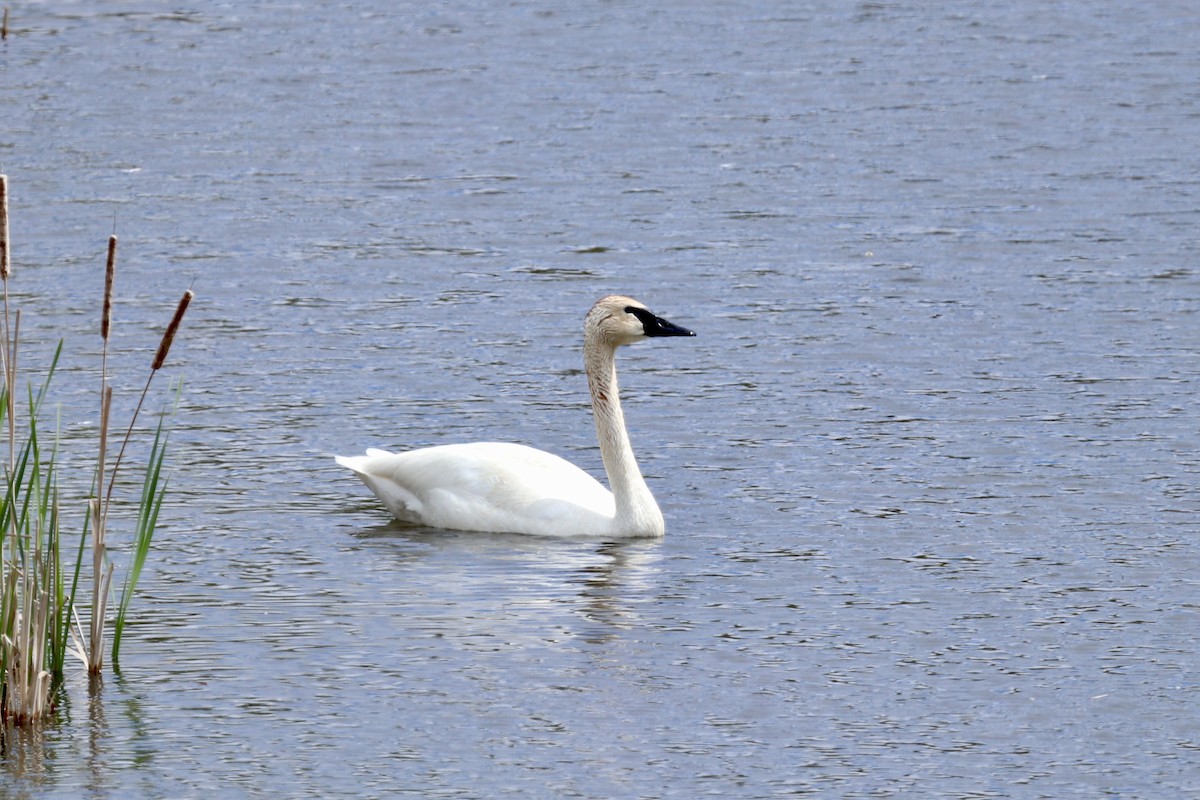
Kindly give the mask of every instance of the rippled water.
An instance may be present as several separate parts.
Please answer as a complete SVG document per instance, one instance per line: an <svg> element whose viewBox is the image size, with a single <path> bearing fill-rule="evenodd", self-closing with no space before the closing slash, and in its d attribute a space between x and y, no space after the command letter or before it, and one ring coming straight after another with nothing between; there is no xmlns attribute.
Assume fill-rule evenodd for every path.
<svg viewBox="0 0 1200 800"><path fill-rule="evenodd" d="M1197 429L1200 18L1185 4L745 3L717 4L254 4L15 7L0 53L0 165L10 175L14 253L30 364L61 334L68 342L58 393L67 451L91 433L101 252L114 223L121 236L119 402L128 406L177 293L192 283L198 295L170 369L186 378L172 451L174 488L123 653L124 674L91 688L72 670L66 707L54 725L4 738L2 797L252 796L589 797L1169 797L1199 792ZM576 542L398 528L330 454L488 438L528 441L598 469L578 350L580 317L598 295L629 292L700 336L630 348L621 364L634 445L669 521L663 542Z"/></svg>

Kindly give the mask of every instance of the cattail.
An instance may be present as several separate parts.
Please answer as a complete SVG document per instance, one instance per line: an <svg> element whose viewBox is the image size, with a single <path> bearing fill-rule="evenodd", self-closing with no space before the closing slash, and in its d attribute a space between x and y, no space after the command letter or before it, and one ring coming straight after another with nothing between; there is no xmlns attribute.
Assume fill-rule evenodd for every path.
<svg viewBox="0 0 1200 800"><path fill-rule="evenodd" d="M102 339L107 343L111 325L112 309L112 302L115 274L115 262L117 243L117 235L110 235L108 243L108 249L106 267L105 282L102 311L101 330Z"/></svg>
<svg viewBox="0 0 1200 800"><path fill-rule="evenodd" d="M7 281L10 273L10 257L9 234L8 205L7 176L0 173L0 280Z"/></svg>
<svg viewBox="0 0 1200 800"><path fill-rule="evenodd" d="M165 332L161 341L152 366L152 371L156 371L162 367L189 304L194 295L193 291L189 289L182 296L174 315Z"/></svg>

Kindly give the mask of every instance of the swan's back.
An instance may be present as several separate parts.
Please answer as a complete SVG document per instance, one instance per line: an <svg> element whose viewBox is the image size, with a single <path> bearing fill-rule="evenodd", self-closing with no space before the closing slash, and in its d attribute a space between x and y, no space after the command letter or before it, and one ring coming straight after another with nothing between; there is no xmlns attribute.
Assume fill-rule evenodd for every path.
<svg viewBox="0 0 1200 800"><path fill-rule="evenodd" d="M543 535L604 535L612 532L615 507L612 494L587 473L558 456L520 444L491 442L436 446L400 453L369 449L366 456L336 458L338 463L354 471L398 520L438 528L495 532L518 532Z"/></svg>

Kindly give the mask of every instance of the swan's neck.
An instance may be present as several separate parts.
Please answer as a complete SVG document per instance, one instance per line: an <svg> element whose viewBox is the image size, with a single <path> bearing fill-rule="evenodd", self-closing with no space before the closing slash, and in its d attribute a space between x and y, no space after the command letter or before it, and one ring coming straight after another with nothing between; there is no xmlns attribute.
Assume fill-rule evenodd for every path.
<svg viewBox="0 0 1200 800"><path fill-rule="evenodd" d="M623 533L637 532L647 535L662 535L664 528L664 522L660 511L637 465L627 432L619 397L614 348L598 343L585 343L584 357L591 396L598 441L615 504L615 526Z"/></svg>

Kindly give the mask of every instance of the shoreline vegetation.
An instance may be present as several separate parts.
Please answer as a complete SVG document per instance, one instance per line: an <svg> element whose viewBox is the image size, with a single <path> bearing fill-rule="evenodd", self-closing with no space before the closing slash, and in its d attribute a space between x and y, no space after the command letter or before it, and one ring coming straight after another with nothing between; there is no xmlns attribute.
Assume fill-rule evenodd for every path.
<svg viewBox="0 0 1200 800"><path fill-rule="evenodd" d="M112 392L107 368L116 268L117 236L109 237L100 325L102 343L97 454L87 507L81 510L77 545L62 528L77 510L60 506L57 464L57 432L43 434L39 416L63 348L60 340L38 385L24 377L25 365L20 363L21 310L10 309L9 286L12 275L9 228L7 176L0 174L0 371L4 376L0 395L0 461L3 465L4 486L0 504L0 726L31 724L53 714L63 685L67 655L78 657L92 677L103 674L107 633L111 634L112 669L119 672L119 648L131 601L151 546L168 481L164 466L171 406L164 403L144 469L129 559L119 597L112 590L115 566L108 556L109 514L127 448L155 377L163 366L194 293L185 290L162 337L128 426L113 439L110 415ZM90 587L87 628L81 623L76 601L87 580L86 553L90 546ZM116 598L116 615L107 613Z"/></svg>

